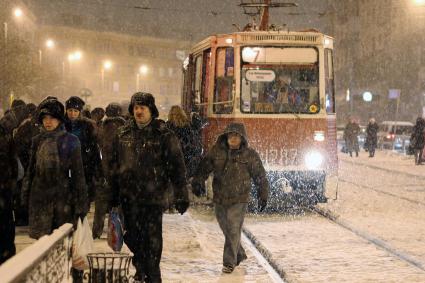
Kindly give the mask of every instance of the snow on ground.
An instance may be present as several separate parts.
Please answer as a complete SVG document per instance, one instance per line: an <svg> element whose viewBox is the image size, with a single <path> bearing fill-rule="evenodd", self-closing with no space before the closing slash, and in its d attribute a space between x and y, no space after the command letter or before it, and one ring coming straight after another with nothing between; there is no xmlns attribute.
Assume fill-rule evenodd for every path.
<svg viewBox="0 0 425 283"><path fill-rule="evenodd" d="M411 155L406 155L402 154L389 150L376 150L375 157L371 158L368 157L368 152L361 151L359 154L359 157L354 157L356 156L351 157L347 154L341 153L337 154L340 161L340 166L347 162L353 162L356 164L361 164L366 166L377 167L388 170L393 171L401 172L425 177L425 166L418 165L414 165L414 157Z"/></svg>
<svg viewBox="0 0 425 283"><path fill-rule="evenodd" d="M384 242L392 251L412 259L420 266L425 267L425 206L417 202L425 202L425 179L425 167L414 165L413 159L409 157L378 152L376 158L369 158L362 152L359 158L351 158L347 155L340 155L339 195L338 200L320 206L331 211L341 221L365 235ZM288 282L425 282L425 271L401 259L397 256L369 242L346 229L317 215L311 214L292 217L288 216L249 217L245 225L272 254L274 259L286 271ZM413 174L418 174L419 178L388 171L391 170ZM379 170L374 167L384 168L386 170Z"/></svg>
<svg viewBox="0 0 425 283"><path fill-rule="evenodd" d="M425 273L401 261L343 228L317 215L306 215L297 217L275 216L249 218L245 223L246 228L272 253L274 261L285 270L287 282L309 282L313 283L322 282L425 282Z"/></svg>
<svg viewBox="0 0 425 283"><path fill-rule="evenodd" d="M244 282L273 282L268 274L252 254L249 250L247 250L248 260L244 261L232 274L224 274L221 272L222 266L222 254L224 242L224 237L211 211L192 210L187 214L183 215L175 214L164 214L163 233L164 243L161 267L163 282L219 282L223 283ZM110 251L104 240L96 240L96 251L101 252Z"/></svg>

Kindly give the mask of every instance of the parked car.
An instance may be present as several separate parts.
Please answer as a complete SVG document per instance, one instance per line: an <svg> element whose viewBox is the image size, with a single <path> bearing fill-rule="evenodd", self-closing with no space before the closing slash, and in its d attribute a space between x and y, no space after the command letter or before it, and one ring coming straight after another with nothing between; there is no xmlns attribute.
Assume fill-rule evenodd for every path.
<svg viewBox="0 0 425 283"><path fill-rule="evenodd" d="M392 149L400 151L406 151L410 143L410 138L413 128L414 124L410 122L404 121L384 121L379 124L378 139L378 148L383 149Z"/></svg>

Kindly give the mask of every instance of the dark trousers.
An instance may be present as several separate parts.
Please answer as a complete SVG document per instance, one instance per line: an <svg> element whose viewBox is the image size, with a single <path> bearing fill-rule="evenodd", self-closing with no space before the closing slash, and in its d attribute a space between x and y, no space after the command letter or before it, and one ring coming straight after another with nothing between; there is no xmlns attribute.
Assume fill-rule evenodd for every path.
<svg viewBox="0 0 425 283"><path fill-rule="evenodd" d="M370 157L374 157L375 151L375 146L373 145L369 146L368 145L368 149L369 155Z"/></svg>
<svg viewBox="0 0 425 283"><path fill-rule="evenodd" d="M12 190L9 188L5 188L0 185L0 264L1 264L16 254L16 250L14 242L15 238L15 225L13 215L13 207Z"/></svg>
<svg viewBox="0 0 425 283"><path fill-rule="evenodd" d="M215 204L215 212L217 220L222 231L225 237L225 241L223 255L223 265L233 267L239 264L240 261L246 259L246 254L244 249L241 244L241 235L243 222L247 207L247 203L238 203L236 204L227 205Z"/></svg>
<svg viewBox="0 0 425 283"><path fill-rule="evenodd" d="M134 255L133 260L133 264L136 269L136 275L140 281L149 282L162 282L160 268L160 264L163 246L162 229L163 206L149 205L123 205L124 223L126 232L124 236L124 240L127 245Z"/></svg>

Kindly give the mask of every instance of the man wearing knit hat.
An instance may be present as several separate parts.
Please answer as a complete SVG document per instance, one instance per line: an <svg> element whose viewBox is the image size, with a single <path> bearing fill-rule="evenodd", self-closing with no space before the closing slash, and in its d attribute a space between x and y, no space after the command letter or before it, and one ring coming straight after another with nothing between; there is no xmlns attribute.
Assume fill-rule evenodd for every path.
<svg viewBox="0 0 425 283"><path fill-rule="evenodd" d="M128 112L133 116L119 130L113 144L113 159L110 166L115 170L113 180L119 180L112 185L114 194L113 201L115 206L121 203L124 215L124 223L126 231L124 240L129 248L134 254L133 263L136 269L135 279L142 282L161 282L160 262L162 251L162 217L167 198L166 192L170 181L175 190L175 206L177 211L182 214L186 211L189 205L185 166L182 153L178 139L165 125L162 120L157 119L159 114L152 94L139 92L132 96Z"/></svg>
<svg viewBox="0 0 425 283"><path fill-rule="evenodd" d="M89 195L89 202L94 201L95 197L95 183L102 177L101 162L100 154L97 139L95 122L81 115L85 102L79 97L75 96L71 96L65 103L66 110L65 125L67 131L75 135L80 139L84 169Z"/></svg>

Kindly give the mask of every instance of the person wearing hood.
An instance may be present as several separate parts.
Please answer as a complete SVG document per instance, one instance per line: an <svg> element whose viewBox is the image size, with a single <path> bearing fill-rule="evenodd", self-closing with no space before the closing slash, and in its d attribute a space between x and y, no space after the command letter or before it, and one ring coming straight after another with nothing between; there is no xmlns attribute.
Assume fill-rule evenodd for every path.
<svg viewBox="0 0 425 283"><path fill-rule="evenodd" d="M68 132L73 134L78 137L81 144L82 155L85 177L89 195L88 201L90 202L94 201L95 197L96 186L99 183L103 176L101 165L101 158L97 138L96 125L94 121L85 117L81 114L85 103L82 99L76 96L72 96L65 103L66 108L65 127Z"/></svg>
<svg viewBox="0 0 425 283"><path fill-rule="evenodd" d="M124 225L126 232L124 236L125 242L134 255L133 264L136 269L135 280L143 282L162 282L160 267L163 243L162 234L162 219L167 197L167 189L170 183L174 187L175 203L175 208L181 214L185 213L189 206L185 165L180 144L175 134L166 127L164 122L158 119L159 114L152 94L141 92L133 94L128 110L132 116L123 127L119 128L118 133L114 140L112 150L113 154L109 169L115 170L112 180L119 180L112 183L114 196L113 201L114 206L121 204L124 216Z"/></svg>
<svg viewBox="0 0 425 283"><path fill-rule="evenodd" d="M95 212L93 226L93 238L100 238L103 231L105 214L111 209L110 203L112 198L111 185L114 180L112 178L112 173L109 169L109 165L112 159L112 143L115 136L117 134L118 128L124 125L126 121L121 116L121 106L116 103L112 103L107 106L105 111L106 117L102 122L99 128L98 140L102 156L102 166L106 182L103 186L99 187L95 198Z"/></svg>
<svg viewBox="0 0 425 283"><path fill-rule="evenodd" d="M89 212L86 204L87 192L82 161L80 142L76 136L67 132L64 126L64 107L57 99L50 99L42 102L39 107L38 121L42 126L41 133L34 137L32 141L30 161L28 166L24 187L29 193L29 237L36 239L51 233L55 229L66 223L76 223L78 216L82 218Z"/></svg>
<svg viewBox="0 0 425 283"><path fill-rule="evenodd" d="M28 110L26 107L25 103L17 104L15 103L7 114L0 119L0 168L1 172L0 177L0 265L15 254L16 250L14 242L15 238L15 226L13 214L13 198L12 194L15 188L18 175L18 164L16 152L12 137L12 132L28 115Z"/></svg>
<svg viewBox="0 0 425 283"><path fill-rule="evenodd" d="M215 215L221 229L225 237L225 241L223 255L223 273L229 273L233 272L234 268L247 258L244 250L241 244L241 234L243 222L250 196L252 180L258 191L259 203L259 210L263 211L267 204L269 185L263 165L258 153L253 149L249 147L245 128L242 123L230 123L219 137L214 145L203 159L198 168L192 181L192 187L195 195L200 196L205 193L205 181L212 172L213 174L213 201L215 205Z"/></svg>

